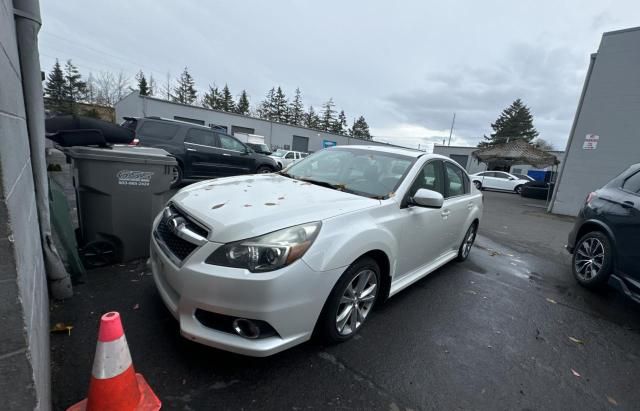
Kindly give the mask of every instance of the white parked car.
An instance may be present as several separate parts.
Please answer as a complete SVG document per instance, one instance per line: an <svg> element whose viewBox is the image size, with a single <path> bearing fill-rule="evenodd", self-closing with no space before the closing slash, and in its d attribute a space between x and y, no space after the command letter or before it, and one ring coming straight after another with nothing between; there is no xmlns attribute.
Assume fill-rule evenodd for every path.
<svg viewBox="0 0 640 411"><path fill-rule="evenodd" d="M245 355L267 356L308 340L315 330L329 341L342 341L350 338L363 326L375 303L383 301L451 260L466 260L474 242L483 207L482 194L474 188L465 171L446 157L411 150L365 146L340 146L319 151L280 173L222 178L194 184L177 193L154 222L150 260L155 283L166 306L179 321L182 334L193 341Z"/></svg>
<svg viewBox="0 0 640 411"><path fill-rule="evenodd" d="M490 189L514 192L519 195L524 185L531 181L528 179L523 179L509 173L500 171L486 171L473 174L470 176L476 188L480 190L485 189Z"/></svg>
<svg viewBox="0 0 640 411"><path fill-rule="evenodd" d="M281 169L285 168L291 164L303 158L307 157L308 154L303 152L284 150L278 149L270 155L276 162Z"/></svg>

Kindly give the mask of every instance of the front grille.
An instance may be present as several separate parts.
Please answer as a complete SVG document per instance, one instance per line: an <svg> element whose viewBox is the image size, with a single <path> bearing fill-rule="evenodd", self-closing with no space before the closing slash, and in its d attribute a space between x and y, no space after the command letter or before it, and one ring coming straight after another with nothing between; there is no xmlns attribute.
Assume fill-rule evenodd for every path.
<svg viewBox="0 0 640 411"><path fill-rule="evenodd" d="M154 231L154 235L156 239L163 243L166 248L170 252L180 261L182 261L192 253L198 246L175 235L170 229L167 223L168 218L164 214L158 225ZM169 206L173 215L177 214L184 218L188 229L206 238L208 234L207 230L206 230L195 223L187 216L172 206Z"/></svg>

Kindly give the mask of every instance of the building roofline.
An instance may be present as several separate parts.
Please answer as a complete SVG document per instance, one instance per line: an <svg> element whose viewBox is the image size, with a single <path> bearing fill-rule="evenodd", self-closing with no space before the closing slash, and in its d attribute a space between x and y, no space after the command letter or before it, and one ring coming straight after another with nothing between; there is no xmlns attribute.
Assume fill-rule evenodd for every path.
<svg viewBox="0 0 640 411"><path fill-rule="evenodd" d="M612 35L623 34L628 32L639 31L640 31L640 26L636 27L633 27L624 29L616 30L605 32L603 33L603 37L605 36Z"/></svg>

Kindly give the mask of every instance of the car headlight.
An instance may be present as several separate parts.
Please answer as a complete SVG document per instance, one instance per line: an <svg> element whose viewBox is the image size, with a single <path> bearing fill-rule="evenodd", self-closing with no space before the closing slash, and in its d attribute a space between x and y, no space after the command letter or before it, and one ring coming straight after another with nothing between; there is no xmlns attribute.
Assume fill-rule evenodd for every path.
<svg viewBox="0 0 640 411"><path fill-rule="evenodd" d="M216 265L238 268L245 268L252 272L263 272L276 270L294 262L302 257L312 244L317 236L321 226L321 222L313 222L283 229L261 236L226 244L220 247L207 258L206 263Z"/></svg>

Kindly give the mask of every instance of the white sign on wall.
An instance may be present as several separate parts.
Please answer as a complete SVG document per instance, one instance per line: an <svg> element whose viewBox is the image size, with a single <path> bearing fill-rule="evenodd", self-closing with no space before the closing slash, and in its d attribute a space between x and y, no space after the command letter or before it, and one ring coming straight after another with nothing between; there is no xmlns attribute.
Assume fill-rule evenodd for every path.
<svg viewBox="0 0 640 411"><path fill-rule="evenodd" d="M599 136L594 134L586 134L584 143L583 144L583 149L586 150L595 150L597 147L599 139Z"/></svg>

